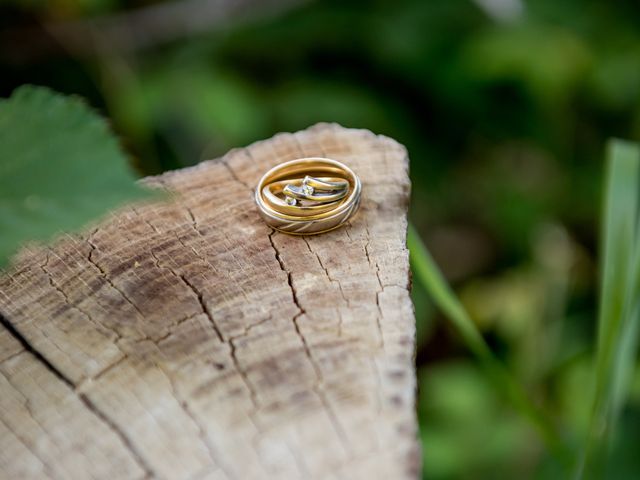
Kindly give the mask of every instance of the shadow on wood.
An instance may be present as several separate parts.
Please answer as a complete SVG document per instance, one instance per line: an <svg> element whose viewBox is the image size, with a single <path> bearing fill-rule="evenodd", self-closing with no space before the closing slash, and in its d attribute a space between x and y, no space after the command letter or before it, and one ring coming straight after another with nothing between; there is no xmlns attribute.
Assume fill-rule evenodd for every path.
<svg viewBox="0 0 640 480"><path fill-rule="evenodd" d="M29 248L20 253L12 270L0 276L0 436L0 473L3 478L117 479L124 478L207 479L398 479L418 477L420 464L415 421L414 318L409 293L408 251L405 244L409 190L408 161L404 147L387 137L321 123L305 131L275 137L228 153L225 157L144 181L176 192L168 201L122 208L85 235L62 237L52 248ZM252 191L262 173L279 162L303 156L328 156L353 167L364 183L361 211L344 227L317 237L292 237L270 230L257 215Z"/></svg>

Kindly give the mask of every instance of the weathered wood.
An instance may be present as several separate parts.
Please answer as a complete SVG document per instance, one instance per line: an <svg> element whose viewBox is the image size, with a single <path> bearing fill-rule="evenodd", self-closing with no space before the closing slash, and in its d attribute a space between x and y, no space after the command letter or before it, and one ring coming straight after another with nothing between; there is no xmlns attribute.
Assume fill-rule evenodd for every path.
<svg viewBox="0 0 640 480"><path fill-rule="evenodd" d="M29 247L20 254L12 270L0 276L0 433L0 478L116 479L125 478L210 479L338 478L351 479L397 479L418 477L419 464L414 407L414 318L409 293L408 253L405 244L409 182L406 150L393 140L364 131L323 124L295 134L284 134L190 168L147 180L177 193L171 200L121 209L84 235L66 236L50 248ZM258 216L251 192L261 174L273 165L292 158L317 155L335 158L350 165L364 182L361 212L345 227L316 237L293 237L269 230Z"/></svg>

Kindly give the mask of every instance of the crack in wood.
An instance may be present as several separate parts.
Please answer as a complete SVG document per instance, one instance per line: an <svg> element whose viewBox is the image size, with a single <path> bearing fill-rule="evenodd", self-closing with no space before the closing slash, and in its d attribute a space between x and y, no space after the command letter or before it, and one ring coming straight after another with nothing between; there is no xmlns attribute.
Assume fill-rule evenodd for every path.
<svg viewBox="0 0 640 480"><path fill-rule="evenodd" d="M35 449L31 448L31 442L20 432L15 430L0 417L0 421L20 442L28 451L32 453L39 462L42 470L47 478L53 478L57 477L53 473L50 466ZM29 400L13 383L9 376L0 370L0 376L5 379L7 383L11 385L16 393L18 393L22 399L22 404L36 424L42 429L42 426L35 417ZM26 350L22 350L16 355L25 354Z"/></svg>
<svg viewBox="0 0 640 480"><path fill-rule="evenodd" d="M93 256L98 249L96 245L91 241L92 234L87 238L87 242L91 248L89 253L87 257L88 262L96 267L100 272L102 276L109 285L120 294L122 298L134 308L141 318L145 318L144 314L139 308L129 297L123 290L116 286L114 282L110 278L108 274L104 269L98 262L93 259Z"/></svg>
<svg viewBox="0 0 640 480"><path fill-rule="evenodd" d="M95 325L98 330L110 331L114 336L113 342L118 346L118 342L123 338L120 332L115 329L106 327L105 325L97 323L88 312L81 308L79 306L76 302L72 302L67 294L59 284L53 278L53 274L47 269L50 259L50 255L56 256L60 261L64 263L60 257L55 252L47 251L45 263L39 266L40 268L47 277L50 284L64 299L66 304L72 309L74 309L84 316L89 322Z"/></svg>
<svg viewBox="0 0 640 480"><path fill-rule="evenodd" d="M247 373L241 366L238 360L236 352L237 348L235 341L238 337L233 337L229 339L230 353L234 367L238 374L241 378L246 386L249 392L251 401L256 410L260 409L259 408L258 396L256 391L248 377Z"/></svg>
<svg viewBox="0 0 640 480"><path fill-rule="evenodd" d="M84 391L85 386L97 381L102 377L112 370L117 367L130 357L125 353L123 353L123 356L119 358L115 361L105 367L93 375L89 377L84 378L80 381L76 383L76 389L80 392Z"/></svg>
<svg viewBox="0 0 640 480"><path fill-rule="evenodd" d="M180 279L183 284L195 295L202 314L203 313L207 316L213 328L213 329L220 341L223 341L221 333L205 307L203 300L198 293L188 281L187 281L185 276L176 272L173 268L167 266L161 265L159 260L152 247L149 252L154 262L154 265L160 270L168 270L175 278ZM169 337L173 331L185 322L194 317L196 315L187 315L182 318L174 322L167 327L167 333L156 339L154 343L159 343Z"/></svg>
<svg viewBox="0 0 640 480"><path fill-rule="evenodd" d="M154 476L154 472L150 465L146 462L138 450L125 433L110 419L99 409L95 405L85 394L77 391L76 386L70 379L30 343L26 337L22 335L4 315L0 312L0 323L14 339L18 341L20 345L57 378L69 387L77 396L87 409L91 412L110 428L123 444L127 448L138 465L147 475Z"/></svg>
<svg viewBox="0 0 640 480"><path fill-rule="evenodd" d="M376 319L377 323L377 326L380 338L380 347L384 350L384 337L381 322L384 315L380 305L380 295L384 290L384 286L381 280L380 275L380 271L379 266L377 262L373 262L375 266L375 274L380 288L375 292L376 304L379 314ZM365 225L365 230L367 233L368 240L363 248L369 264L371 266L372 262L369 250L371 236L370 236L368 228Z"/></svg>
<svg viewBox="0 0 640 480"><path fill-rule="evenodd" d="M313 254L317 260L317 261L324 272L329 281L337 285L341 295L348 308L351 304L345 293L342 284L339 279L335 279L331 276L327 267L325 266L318 253L312 249L309 240L305 236L301 236L307 246L309 252Z"/></svg>
<svg viewBox="0 0 640 480"><path fill-rule="evenodd" d="M349 442L346 433L340 424L323 391L322 392L323 376L320 368L311 352L310 346L300 328L299 319L302 315L306 314L306 310L302 306L298 298L297 293L292 280L292 273L287 269L273 240L273 236L277 230L272 229L268 236L271 245L275 253L275 256L282 271L287 274L287 281L291 291L293 301L299 311L292 319L296 332L302 343L306 355L309 359L317 378L317 380L313 387L314 391L320 400L337 434L344 449L348 452L350 451Z"/></svg>
<svg viewBox="0 0 640 480"><path fill-rule="evenodd" d="M153 249L150 249L150 253L157 268L167 270L175 277L180 279L186 287L196 295L202 311L208 318L219 340L223 343L225 343L223 336L213 319L213 315L208 309L202 295L184 275L177 272L172 268L161 264ZM263 322L248 326L242 335L229 338L228 342L230 349L230 355L236 371L241 378L248 389L251 401L255 408L258 409L257 394L246 373L241 367L236 356L236 347L234 340L247 334L251 328ZM179 400L186 414L191 417L198 427L201 437L207 448L212 459L216 465L220 466L219 460L215 460L215 456L213 447L206 436L205 430L191 410L187 402L184 398L180 398ZM169 373L165 372L160 366L171 385L172 390L177 399L177 390ZM191 315L172 324L173 330L193 316ZM171 333L171 329L163 338L159 339L157 343L168 337Z"/></svg>
<svg viewBox="0 0 640 480"><path fill-rule="evenodd" d="M209 439L205 428L202 424L198 417L192 410L188 402L180 393L170 372L166 371L164 367L157 363L157 368L166 378L173 396L179 404L184 412L191 420L198 431L198 435L208 454L213 465L221 469L229 479L234 477L230 475L227 469L223 468L222 463Z"/></svg>
<svg viewBox="0 0 640 480"><path fill-rule="evenodd" d="M213 313L204 298L203 294L191 281L186 275L177 275L196 295L203 312L208 318L219 340L224 343L225 341L224 337L214 319Z"/></svg>
<svg viewBox="0 0 640 480"><path fill-rule="evenodd" d="M145 473L148 477L155 477L157 476L154 470L148 462L144 458L141 453L132 441L116 423L108 417L105 413L98 409L88 396L84 393L78 393L79 398L88 410L89 410L111 429L122 442L127 450L131 452L132 456L138 465Z"/></svg>
<svg viewBox="0 0 640 480"><path fill-rule="evenodd" d="M252 194L254 190L248 183L247 183L239 178L236 173L234 169L229 165L228 161L227 156L223 156L225 157L220 158L220 164L222 164L227 169L234 180L239 183L246 187Z"/></svg>
<svg viewBox="0 0 640 480"><path fill-rule="evenodd" d="M68 377L60 370L54 366L52 362L47 359L44 355L32 346L32 345L2 313L0 313L0 323L14 339L18 341L23 348L30 353L53 374L71 388L75 388L74 384L69 377Z"/></svg>

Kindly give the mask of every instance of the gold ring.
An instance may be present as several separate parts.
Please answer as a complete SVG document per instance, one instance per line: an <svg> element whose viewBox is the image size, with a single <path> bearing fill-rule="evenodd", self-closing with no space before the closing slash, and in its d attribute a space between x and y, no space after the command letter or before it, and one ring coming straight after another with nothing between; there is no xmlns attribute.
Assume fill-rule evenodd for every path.
<svg viewBox="0 0 640 480"><path fill-rule="evenodd" d="M360 180L350 168L335 160L317 157L292 160L278 165L267 172L260 180L255 191L255 199L262 217L269 226L285 233L305 235L322 233L337 228L348 220L358 209L362 188Z"/></svg>
<svg viewBox="0 0 640 480"><path fill-rule="evenodd" d="M339 197L334 201L319 202L315 204L296 202L290 200L298 200L295 194L291 195L291 189L286 186L302 186L306 178L314 178L312 177L305 177L305 179L294 179L275 182L263 187L262 192L265 203L273 207L276 207L280 213L302 216L309 216L325 212L333 209L336 205L338 200L347 194L349 190L345 189L339 193ZM313 180L332 180L325 178L321 179L315 178ZM290 193L291 196L287 196L285 191ZM285 197L278 196L282 194Z"/></svg>

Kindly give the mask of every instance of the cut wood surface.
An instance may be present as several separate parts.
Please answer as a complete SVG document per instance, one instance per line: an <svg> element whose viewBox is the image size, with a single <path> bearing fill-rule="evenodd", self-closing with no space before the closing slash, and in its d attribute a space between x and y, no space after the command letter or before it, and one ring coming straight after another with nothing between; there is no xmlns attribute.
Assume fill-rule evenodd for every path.
<svg viewBox="0 0 640 480"><path fill-rule="evenodd" d="M0 478L109 479L417 479L420 465L415 414L414 325L406 241L409 188L407 151L392 139L332 124L319 124L303 132L279 135L196 166L144 180L175 193L165 200L121 208L82 235L64 235L52 247L26 247L17 257L11 269L0 276ZM252 191L262 173L279 162L304 156L325 156L347 163L363 181L361 211L341 229L313 237L289 236L269 229L258 215Z"/></svg>

